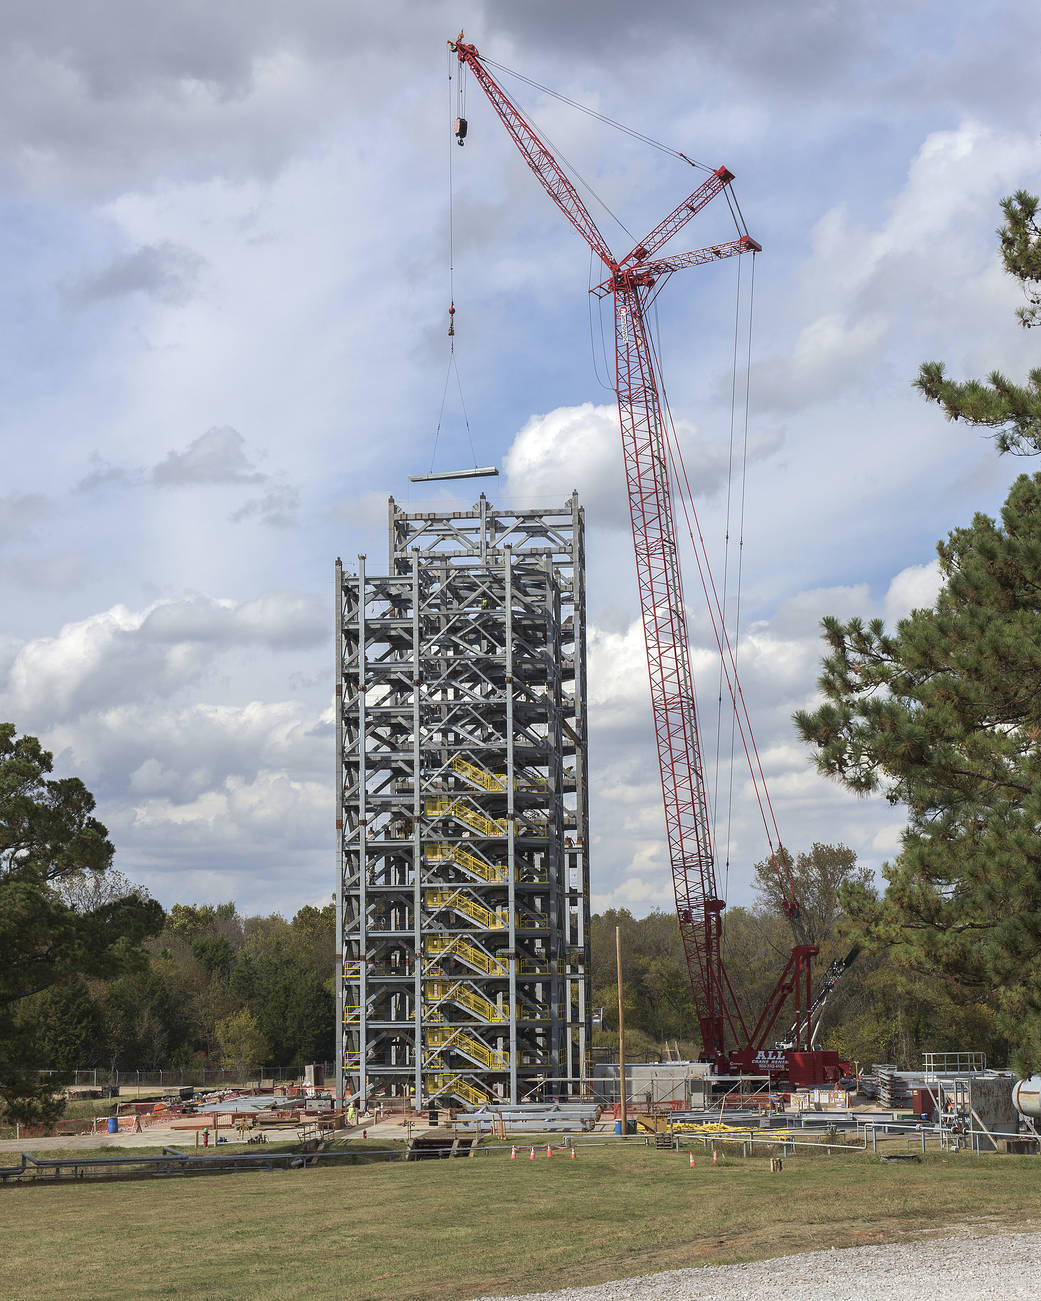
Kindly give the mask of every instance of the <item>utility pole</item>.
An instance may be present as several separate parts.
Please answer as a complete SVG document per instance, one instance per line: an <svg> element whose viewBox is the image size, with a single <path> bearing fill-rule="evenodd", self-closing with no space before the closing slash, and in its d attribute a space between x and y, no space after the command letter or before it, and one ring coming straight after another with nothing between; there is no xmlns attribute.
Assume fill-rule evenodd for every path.
<svg viewBox="0 0 1041 1301"><path fill-rule="evenodd" d="M616 925L616 954L619 1022L619 1070L620 1092L621 1130L624 1139L627 1135L627 1114L624 1035L624 1018L620 927Z"/></svg>

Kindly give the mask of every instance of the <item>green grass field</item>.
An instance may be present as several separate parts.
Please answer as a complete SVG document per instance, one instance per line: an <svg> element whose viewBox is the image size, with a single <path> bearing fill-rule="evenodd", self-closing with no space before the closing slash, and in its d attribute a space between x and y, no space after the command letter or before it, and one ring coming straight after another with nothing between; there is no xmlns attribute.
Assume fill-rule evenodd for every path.
<svg viewBox="0 0 1041 1301"><path fill-rule="evenodd" d="M698 1153L692 1170L686 1154L622 1144L584 1149L575 1162L560 1156L512 1161L500 1154L437 1162L348 1165L305 1170L0 1189L0 1245L6 1297L40 1299L79 1296L274 1298L454 1299L584 1284L671 1268L722 1263L935 1234L969 1223L984 1232L1041 1225L1041 1159L1028 1157L954 1155L928 1158L922 1165L883 1165L868 1154L785 1159L783 1172L771 1174L765 1161L732 1159L718 1169Z"/></svg>

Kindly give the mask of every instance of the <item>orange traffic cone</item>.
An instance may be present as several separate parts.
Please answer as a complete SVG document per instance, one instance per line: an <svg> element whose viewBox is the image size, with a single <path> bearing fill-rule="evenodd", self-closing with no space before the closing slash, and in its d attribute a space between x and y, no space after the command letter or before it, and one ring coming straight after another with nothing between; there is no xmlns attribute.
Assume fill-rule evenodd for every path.
<svg viewBox="0 0 1041 1301"><path fill-rule="evenodd" d="M530 1150L530 1155L529 1160L534 1161L535 1159L535 1155L534 1146L532 1146Z"/></svg>
<svg viewBox="0 0 1041 1301"><path fill-rule="evenodd" d="M694 1167L696 1163L694 1157L692 1150L689 1154L689 1166Z"/></svg>
<svg viewBox="0 0 1041 1301"><path fill-rule="evenodd" d="M511 1153L510 1160L517 1160L517 1149L515 1145L511 1148Z"/></svg>
<svg viewBox="0 0 1041 1301"><path fill-rule="evenodd" d="M577 1159L577 1155L575 1147L572 1144L570 1151L570 1159L573 1160Z"/></svg>
<svg viewBox="0 0 1041 1301"><path fill-rule="evenodd" d="M717 1151L713 1147L712 1156L712 1162L713 1166L718 1165L718 1155Z"/></svg>
<svg viewBox="0 0 1041 1301"><path fill-rule="evenodd" d="M551 1145L547 1143L546 1148L546 1157L551 1159L552 1154Z"/></svg>

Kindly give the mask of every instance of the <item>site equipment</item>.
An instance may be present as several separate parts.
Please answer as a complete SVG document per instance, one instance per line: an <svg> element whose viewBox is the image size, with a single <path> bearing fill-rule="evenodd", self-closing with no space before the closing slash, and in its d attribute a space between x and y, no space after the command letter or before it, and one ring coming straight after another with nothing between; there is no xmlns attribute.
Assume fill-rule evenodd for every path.
<svg viewBox="0 0 1041 1301"><path fill-rule="evenodd" d="M1016 1081L1013 1088L1013 1103L1021 1116L1037 1119L1041 1119L1041 1075L1035 1075L1028 1079Z"/></svg>
<svg viewBox="0 0 1041 1301"><path fill-rule="evenodd" d="M616 258L577 191L546 142L489 72L476 47L459 36L447 45L480 86L530 169L606 270L606 278L591 291L614 301L616 390L671 869L679 923L704 1052L718 1071L768 1072L793 1084L827 1084L843 1075L837 1053L811 1049L809 1023L813 945L796 944L776 986L753 1029L748 1029L727 977L722 950L722 915L725 905L717 890L674 518L670 463L683 465L670 431L659 363L646 320L646 310L673 272L762 249L748 233L735 200L729 200L740 231L733 240L686 252L663 256L664 246L718 195L728 191L734 178L727 168L706 169L707 177L622 258ZM799 907L784 856L766 818L773 818L724 622L702 575L724 670L784 897L784 910L797 928ZM788 1045L768 1050L766 1041L789 998L795 1001L795 1028Z"/></svg>

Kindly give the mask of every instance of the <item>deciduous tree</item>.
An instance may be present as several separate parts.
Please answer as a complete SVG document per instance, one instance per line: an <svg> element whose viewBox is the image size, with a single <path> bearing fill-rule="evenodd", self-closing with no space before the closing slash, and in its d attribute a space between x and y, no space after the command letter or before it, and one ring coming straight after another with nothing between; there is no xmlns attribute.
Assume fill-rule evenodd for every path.
<svg viewBox="0 0 1041 1301"><path fill-rule="evenodd" d="M95 801L79 778L51 779L52 757L33 736L18 736L12 723L0 723L0 1040L0 1106L13 1119L47 1118L60 1107L49 1084L39 1082L38 1069L51 1064L40 1059L41 1044L33 1034L32 1018L18 1013L23 1002L49 989L89 977L115 974L141 959L140 940L162 929L163 909L139 890L113 896L102 889L101 880L110 869L114 852L105 827L93 816Z"/></svg>
<svg viewBox="0 0 1041 1301"><path fill-rule="evenodd" d="M225 1068L234 1070L240 1083L245 1081L246 1068L263 1064L270 1053L270 1047L256 1019L247 1009L243 1008L217 1023L215 1032L222 1051Z"/></svg>
<svg viewBox="0 0 1041 1301"><path fill-rule="evenodd" d="M871 879L871 870L858 865L856 852L842 844L826 844L815 842L807 852L800 851L794 856L783 846L778 852L782 868L791 882L799 908L799 917L793 920L799 942L819 946L832 937L842 914L840 891L844 885L867 884ZM753 871L753 882L760 905L777 917L785 916L785 893L773 860L765 860L756 864Z"/></svg>

